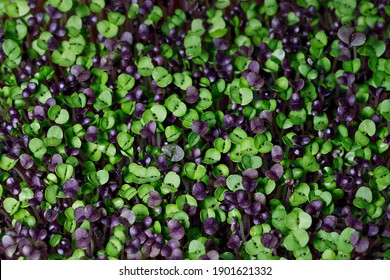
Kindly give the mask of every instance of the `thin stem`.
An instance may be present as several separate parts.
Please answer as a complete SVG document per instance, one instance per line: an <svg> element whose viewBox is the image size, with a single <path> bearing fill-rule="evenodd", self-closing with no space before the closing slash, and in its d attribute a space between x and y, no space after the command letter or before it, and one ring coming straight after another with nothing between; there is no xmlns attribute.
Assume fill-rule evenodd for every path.
<svg viewBox="0 0 390 280"><path fill-rule="evenodd" d="M31 207L33 211L35 216L40 224L44 224L44 223L39 214L35 206L33 206Z"/></svg>
<svg viewBox="0 0 390 280"><path fill-rule="evenodd" d="M242 241L246 241L246 238L244 228L244 224L242 218L239 223L239 230L240 236L242 240Z"/></svg>

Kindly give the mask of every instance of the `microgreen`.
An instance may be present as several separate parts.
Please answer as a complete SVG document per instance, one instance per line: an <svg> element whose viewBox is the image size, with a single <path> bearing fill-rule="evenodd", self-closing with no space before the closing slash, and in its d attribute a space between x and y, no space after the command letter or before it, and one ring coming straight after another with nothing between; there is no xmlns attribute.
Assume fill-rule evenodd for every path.
<svg viewBox="0 0 390 280"><path fill-rule="evenodd" d="M94 0L85 3L69 0L29 1L14 0L0 2L0 259L151 259L232 260L293 259L306 260L389 259L388 236L390 172L389 168L390 72L388 19L390 8L381 2L348 0L250 1L116 1Z"/></svg>

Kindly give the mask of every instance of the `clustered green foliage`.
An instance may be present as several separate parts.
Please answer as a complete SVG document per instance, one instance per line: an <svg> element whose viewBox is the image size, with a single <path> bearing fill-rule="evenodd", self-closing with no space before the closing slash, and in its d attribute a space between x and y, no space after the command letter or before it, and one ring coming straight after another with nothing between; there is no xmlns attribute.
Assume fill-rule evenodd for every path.
<svg viewBox="0 0 390 280"><path fill-rule="evenodd" d="M345 0L251 1L229 0L205 1L144 1L0 0L0 259L356 259L390 259L389 193L390 89L390 4L381 0Z"/></svg>

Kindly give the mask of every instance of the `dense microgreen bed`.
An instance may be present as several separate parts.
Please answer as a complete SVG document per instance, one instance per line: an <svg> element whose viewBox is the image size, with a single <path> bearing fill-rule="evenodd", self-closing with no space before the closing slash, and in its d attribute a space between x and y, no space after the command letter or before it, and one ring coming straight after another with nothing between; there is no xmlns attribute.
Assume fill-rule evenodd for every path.
<svg viewBox="0 0 390 280"><path fill-rule="evenodd" d="M248 1L230 0L206 1L144 1L0 0L0 259L390 259L389 155L390 85L390 6L387 1L349 0Z"/></svg>

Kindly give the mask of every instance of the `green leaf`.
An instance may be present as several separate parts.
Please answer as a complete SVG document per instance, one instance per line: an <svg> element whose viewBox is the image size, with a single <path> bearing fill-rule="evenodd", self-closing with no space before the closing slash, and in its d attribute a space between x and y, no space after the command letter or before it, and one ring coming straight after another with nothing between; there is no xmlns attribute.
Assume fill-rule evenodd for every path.
<svg viewBox="0 0 390 280"><path fill-rule="evenodd" d="M58 50L55 50L52 54L52 58L53 62L63 67L69 67L73 65L76 58L76 52L72 49L69 48L62 51Z"/></svg>
<svg viewBox="0 0 390 280"><path fill-rule="evenodd" d="M261 242L261 240L260 236L254 236L256 237L252 237L245 245L245 250L249 255L253 256L258 255L261 251L265 249L265 248Z"/></svg>
<svg viewBox="0 0 390 280"><path fill-rule="evenodd" d="M122 185L119 191L119 193L120 197L124 198L128 200L130 200L136 196L137 194L137 189L133 187L132 188L129 184L126 184Z"/></svg>
<svg viewBox="0 0 390 280"><path fill-rule="evenodd" d="M49 243L51 247L55 247L59 245L61 240L62 240L62 235L58 234L55 234L51 236Z"/></svg>
<svg viewBox="0 0 390 280"><path fill-rule="evenodd" d="M328 240L329 233L326 232L322 230L319 230L316 235L314 239L313 244L315 249L321 252L324 252L328 247L326 243L327 238Z"/></svg>
<svg viewBox="0 0 390 280"><path fill-rule="evenodd" d="M152 10L148 16L148 20L149 20L154 23L157 23L163 17L163 13L162 9L159 6L155 5Z"/></svg>
<svg viewBox="0 0 390 280"><path fill-rule="evenodd" d="M177 189L180 185L181 179L180 181L180 176L176 173L172 171L169 171L164 178L164 183L173 187Z"/></svg>
<svg viewBox="0 0 390 280"><path fill-rule="evenodd" d="M149 210L145 205L141 204L137 204L133 206L132 210L136 216L136 222L141 222L145 217L149 216Z"/></svg>
<svg viewBox="0 0 390 280"><path fill-rule="evenodd" d="M369 203L371 203L373 198L372 193L372 191L367 187L360 187L356 193L355 196L356 198L360 198L364 200Z"/></svg>
<svg viewBox="0 0 390 280"><path fill-rule="evenodd" d="M74 37L80 34L82 27L82 21L80 17L76 15L72 15L68 20L66 25L67 33L69 37Z"/></svg>
<svg viewBox="0 0 390 280"><path fill-rule="evenodd" d="M104 170L101 170L97 171L96 176L97 174L97 178L101 186L102 185L103 185L107 183L109 179L109 175L108 171L103 169Z"/></svg>
<svg viewBox="0 0 390 280"><path fill-rule="evenodd" d="M350 61L343 61L343 69L347 72L353 73L357 73L360 69L361 65L361 61L360 58L356 58Z"/></svg>
<svg viewBox="0 0 390 280"><path fill-rule="evenodd" d="M264 3L264 11L267 16L274 16L277 12L279 6L276 0L265 0Z"/></svg>
<svg viewBox="0 0 390 280"><path fill-rule="evenodd" d="M323 253L321 259L324 260L334 260L336 259L336 255L334 251L329 249L326 249Z"/></svg>
<svg viewBox="0 0 390 280"><path fill-rule="evenodd" d="M301 229L297 229L292 232L297 241L301 248L302 248L307 245L307 244L309 240L309 236L305 230Z"/></svg>
<svg viewBox="0 0 390 280"><path fill-rule="evenodd" d="M67 12L71 9L73 5L73 1L71 0L49 0L49 4L55 8L56 8L62 12Z"/></svg>
<svg viewBox="0 0 390 280"><path fill-rule="evenodd" d="M388 186L390 185L390 173L389 169L383 166L379 166L374 169L374 176L376 180L376 182L378 186L378 190L380 191L384 189Z"/></svg>
<svg viewBox="0 0 390 280"><path fill-rule="evenodd" d="M19 1L14 1L10 3L6 3L5 6L7 15L13 18L17 18L25 16L30 10L28 3L26 0L17 0Z"/></svg>
<svg viewBox="0 0 390 280"><path fill-rule="evenodd" d="M23 202L27 202L28 204L28 200L32 199L34 197L34 193L31 189L27 188L23 188L19 194L19 201L23 203Z"/></svg>
<svg viewBox="0 0 390 280"><path fill-rule="evenodd" d="M165 129L165 136L168 142L172 142L178 139L182 134L182 130L179 128L173 125L169 126L168 125Z"/></svg>
<svg viewBox="0 0 390 280"><path fill-rule="evenodd" d="M356 0L335 0L333 1L336 11L342 16L347 16L353 14L354 10L356 7Z"/></svg>
<svg viewBox="0 0 390 280"><path fill-rule="evenodd" d="M217 150L215 148L211 148L207 150L203 159L203 163L208 164L213 164L217 162L221 159L221 153Z"/></svg>
<svg viewBox="0 0 390 280"><path fill-rule="evenodd" d="M68 180L69 179L73 176L74 172L74 167L71 165L62 163L57 165L55 171L59 178L60 178L64 181Z"/></svg>
<svg viewBox="0 0 390 280"><path fill-rule="evenodd" d="M164 121L167 115L167 111L164 106L157 104L155 104L151 109L147 109L144 113L143 112L142 119L144 123L148 123L149 121L153 120L160 123Z"/></svg>
<svg viewBox="0 0 390 280"><path fill-rule="evenodd" d="M243 129L239 128L235 128L229 135L229 139L234 143L237 144L241 144L244 139L247 138L247 134Z"/></svg>
<svg viewBox="0 0 390 280"><path fill-rule="evenodd" d="M301 248L297 240L293 234L290 234L286 236L283 241L283 244L286 249L290 251L295 251Z"/></svg>
<svg viewBox="0 0 390 280"><path fill-rule="evenodd" d="M283 76L275 80L275 85L277 86L278 90L284 91L288 89L289 85L289 83L286 77Z"/></svg>
<svg viewBox="0 0 390 280"><path fill-rule="evenodd" d="M325 47L328 43L328 39L324 31L320 31L316 33L315 37L320 43L321 41L322 46Z"/></svg>
<svg viewBox="0 0 390 280"><path fill-rule="evenodd" d="M69 63L73 63L72 64L68 66L72 66L72 65L76 58L75 55L81 54L84 49L86 45L86 42L84 38L81 34L78 35L70 38L69 41L69 52L64 52L62 56L68 55L70 56L68 59Z"/></svg>
<svg viewBox="0 0 390 280"><path fill-rule="evenodd" d="M271 215L272 219L271 221L273 226L278 229L283 230L286 228L286 223L287 213L284 206L283 205L279 205L273 210Z"/></svg>
<svg viewBox="0 0 390 280"><path fill-rule="evenodd" d="M112 94L112 90L108 88L106 88L99 94L95 101L94 105L93 105L96 110L101 110L109 108L112 104L113 101L111 100L113 99Z"/></svg>
<svg viewBox="0 0 390 280"><path fill-rule="evenodd" d="M297 160L304 170L310 172L315 172L319 170L320 169L320 165L317 163L316 159L313 155L309 154L305 154L301 161L299 161Z"/></svg>
<svg viewBox="0 0 390 280"><path fill-rule="evenodd" d="M122 26L126 19L126 17L119 12L113 11L111 12L109 12L107 17L109 22L112 23L117 26Z"/></svg>
<svg viewBox="0 0 390 280"><path fill-rule="evenodd" d="M127 150L132 147L132 145L134 141L134 137L129 134L125 132L120 132L117 136L117 140L119 147L123 150Z"/></svg>
<svg viewBox="0 0 390 280"><path fill-rule="evenodd" d="M47 133L47 137L45 140L45 144L48 146L57 146L61 144L63 136L63 132L61 128L58 126L53 126L51 127L50 127Z"/></svg>
<svg viewBox="0 0 390 280"><path fill-rule="evenodd" d="M328 125L329 121L326 113L323 113L317 116L314 116L314 129L317 130L325 130Z"/></svg>
<svg viewBox="0 0 390 280"><path fill-rule="evenodd" d="M21 54L21 49L17 43L11 39L7 39L3 42L2 47L4 52L8 57L11 60L15 60L19 58Z"/></svg>
<svg viewBox="0 0 390 280"><path fill-rule="evenodd" d="M362 132L368 134L366 135L372 136L374 135L376 131L376 127L374 122L372 120L368 120L368 119L361 122L358 129Z"/></svg>
<svg viewBox="0 0 390 280"><path fill-rule="evenodd" d="M137 16L139 12L139 7L137 3L132 3L130 6L129 10L128 11L128 17L131 19L135 19Z"/></svg>
<svg viewBox="0 0 390 280"><path fill-rule="evenodd" d="M176 86L183 90L187 90L188 87L192 86L192 78L187 74L179 73L175 73L173 76L173 81Z"/></svg>
<svg viewBox="0 0 390 280"><path fill-rule="evenodd" d="M79 94L75 92L70 96L64 96L64 100L66 104L67 105L71 108L84 108L86 104L87 100L86 94L80 93Z"/></svg>
<svg viewBox="0 0 390 280"><path fill-rule="evenodd" d="M202 110L208 109L213 103L213 97L211 93L208 89L204 88L200 88L199 91L199 100L197 105L196 108Z"/></svg>
<svg viewBox="0 0 390 280"><path fill-rule="evenodd" d="M153 69L152 76L153 78L156 82L159 87L163 87L163 88L167 86L171 83L173 79L171 74L164 68L160 66L157 66L157 67Z"/></svg>
<svg viewBox="0 0 390 280"><path fill-rule="evenodd" d="M231 89L230 96L234 102L243 106L248 105L253 99L253 93L251 89L247 88L239 88L241 89L236 88L232 90Z"/></svg>
<svg viewBox="0 0 390 280"><path fill-rule="evenodd" d="M230 0L217 0L215 3L215 7L219 9L223 9L227 8L231 4Z"/></svg>
<svg viewBox="0 0 390 280"><path fill-rule="evenodd" d="M189 251L189 258L192 260L198 260L200 256L205 255L206 253L206 249L205 247L200 241L196 240L192 240L189 244L188 253Z"/></svg>
<svg viewBox="0 0 390 280"><path fill-rule="evenodd" d="M219 137L214 140L214 146L219 152L224 153L228 153L231 147L231 140L229 138L225 139Z"/></svg>
<svg viewBox="0 0 390 280"><path fill-rule="evenodd" d="M15 198L9 197L3 201L3 206L7 213L11 214L9 215L14 215L19 209L20 205L20 201L17 201Z"/></svg>
<svg viewBox="0 0 390 280"><path fill-rule="evenodd" d="M378 109L382 116L388 121L390 121L390 99L385 99L387 100L383 100L378 106Z"/></svg>
<svg viewBox="0 0 390 280"><path fill-rule="evenodd" d="M12 159L8 157L4 152L0 157L0 168L6 171L8 171L12 169L16 164L18 161L18 159Z"/></svg>
<svg viewBox="0 0 390 280"><path fill-rule="evenodd" d="M291 206L298 206L308 201L309 197L310 188L308 184L304 183L300 183L294 190L289 200Z"/></svg>
<svg viewBox="0 0 390 280"><path fill-rule="evenodd" d="M50 108L48 111L48 115L50 119L54 121L58 124L65 124L69 119L69 114L67 110L63 109L58 105L55 105L51 107Z"/></svg>
<svg viewBox="0 0 390 280"><path fill-rule="evenodd" d="M45 198L48 203L52 204L56 204L58 190L58 186L56 185L49 185L45 190Z"/></svg>
<svg viewBox="0 0 390 280"><path fill-rule="evenodd" d="M311 253L310 248L307 246L304 247L299 249L293 252L294 256L297 260L312 260L313 258L312 254Z"/></svg>
<svg viewBox="0 0 390 280"><path fill-rule="evenodd" d="M350 244L350 238L351 236L356 230L352 228L348 227L341 232L337 244L337 250L345 253L349 253L352 252L353 248L353 245Z"/></svg>
<svg viewBox="0 0 390 280"><path fill-rule="evenodd" d="M98 22L96 26L99 33L103 35L103 36L107 38L111 38L115 37L118 33L119 29L118 26L112 23L107 20L102 20Z"/></svg>
<svg viewBox="0 0 390 280"><path fill-rule="evenodd" d="M95 13L100 13L103 9L105 6L105 0L92 0L91 4L90 5L90 10Z"/></svg>
<svg viewBox="0 0 390 280"><path fill-rule="evenodd" d="M244 190L245 190L242 183L242 177L239 175L230 175L227 179L226 183L229 190L230 189L231 191Z"/></svg>
<svg viewBox="0 0 390 280"><path fill-rule="evenodd" d="M164 104L167 109L172 112L174 116L179 117L180 117L184 116L187 111L187 107L185 103L180 100L176 94L173 94L166 99L165 104Z"/></svg>
<svg viewBox="0 0 390 280"><path fill-rule="evenodd" d="M197 35L188 33L184 39L184 44L186 55L190 57L195 57L199 56L202 52L202 43L201 38Z"/></svg>
<svg viewBox="0 0 390 280"><path fill-rule="evenodd" d="M257 154L258 152L258 151L255 146L254 141L255 140L251 137L246 137L248 138L244 138L240 145L240 149L243 155L253 156Z"/></svg>
<svg viewBox="0 0 390 280"><path fill-rule="evenodd" d="M331 64L330 60L326 57L322 57L322 58L318 60L317 64L317 68L320 69L322 68L324 72L329 72L331 69Z"/></svg>
<svg viewBox="0 0 390 280"><path fill-rule="evenodd" d="M299 125L305 123L307 114L305 109L303 107L301 110L295 111L291 111L289 114L289 118L292 123L296 125Z"/></svg>
<svg viewBox="0 0 390 280"><path fill-rule="evenodd" d="M198 36L202 36L204 34L205 30L203 26L203 22L202 19L196 18L197 19L192 20L191 26L191 30L187 33L192 34ZM192 43L188 42L189 45L192 45Z"/></svg>
<svg viewBox="0 0 390 280"><path fill-rule="evenodd" d="M152 60L149 56L144 56L140 58L137 64L138 72L141 76L148 76L152 75L152 74L154 67Z"/></svg>
<svg viewBox="0 0 390 280"><path fill-rule="evenodd" d="M189 162L184 165L184 171L185 173L190 179L197 180L204 176L205 175L207 170L206 169L203 165L196 165L196 164L192 162Z"/></svg>
<svg viewBox="0 0 390 280"><path fill-rule="evenodd" d="M370 142L370 141L369 137L365 136L367 135L365 134L359 130L360 131L356 131L354 138L354 139L356 143L357 144L363 147L367 146Z"/></svg>
<svg viewBox="0 0 390 280"><path fill-rule="evenodd" d="M247 26L245 28L245 35L248 36L253 36L257 35L258 31L262 28L262 22L255 18L253 18L249 20Z"/></svg>
<svg viewBox="0 0 390 280"><path fill-rule="evenodd" d="M34 138L29 141L29 148L36 158L38 158L43 159L41 158L45 155L47 150L42 140L41 140L37 138Z"/></svg>
<svg viewBox="0 0 390 280"><path fill-rule="evenodd" d="M219 38L224 36L227 32L226 24L222 16L216 16L212 18L209 21L212 26L209 30L209 35L213 38Z"/></svg>
<svg viewBox="0 0 390 280"><path fill-rule="evenodd" d="M286 225L289 229L293 230L300 229L307 229L311 226L312 220L311 216L299 208L294 208L291 213L288 214L286 218Z"/></svg>

